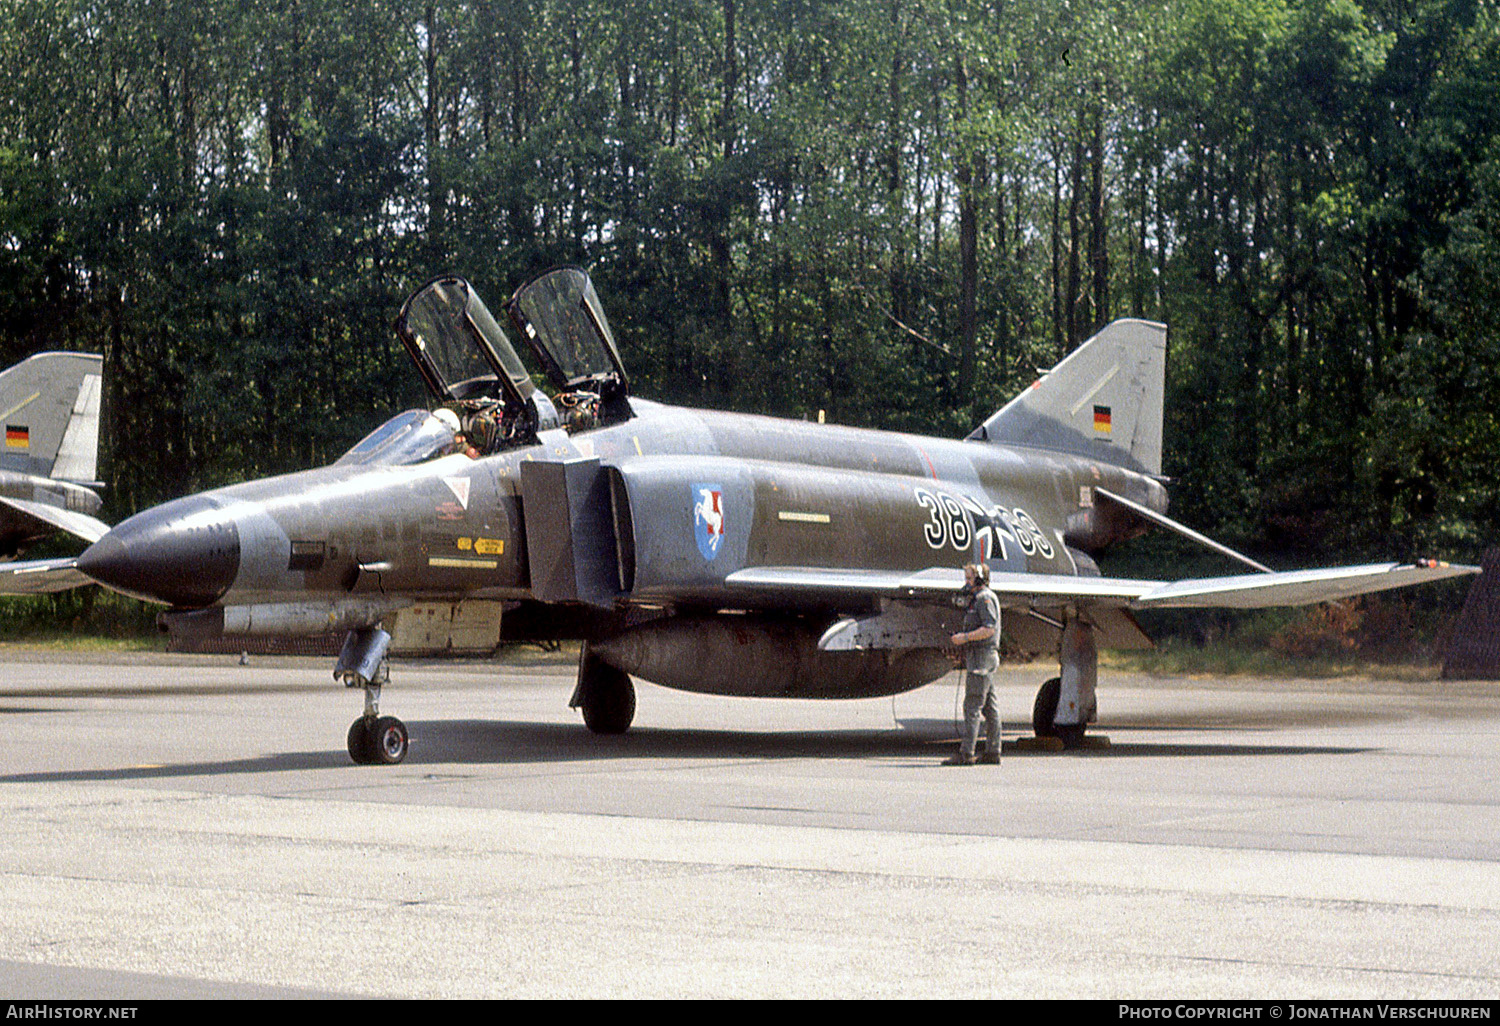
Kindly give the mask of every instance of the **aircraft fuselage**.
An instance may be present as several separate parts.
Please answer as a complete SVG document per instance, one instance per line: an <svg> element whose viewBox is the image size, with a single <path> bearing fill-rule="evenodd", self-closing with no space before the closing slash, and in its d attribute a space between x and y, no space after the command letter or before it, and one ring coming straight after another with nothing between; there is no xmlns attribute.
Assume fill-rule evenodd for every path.
<svg viewBox="0 0 1500 1026"><path fill-rule="evenodd" d="M1106 462L1055 453L757 416L692 410L633 400L637 415L624 422L570 435L561 430L543 432L538 443L477 459L455 454L408 466L337 465L225 487L163 504L120 523L79 565L88 575L135 596L182 609L362 597L532 599L538 597L539 569L528 559L526 518L551 512L526 498L523 465L598 460L628 482L629 514L612 519L634 579L621 581L614 600L651 603L657 591L679 603L758 605L754 596L725 586L724 577L743 566L853 566L894 570L958 565L986 557L995 569L1060 574L1092 573L1083 551L1096 551L1140 529L1135 521L1108 519L1090 500L1096 486L1164 511L1166 490L1152 478Z"/></svg>

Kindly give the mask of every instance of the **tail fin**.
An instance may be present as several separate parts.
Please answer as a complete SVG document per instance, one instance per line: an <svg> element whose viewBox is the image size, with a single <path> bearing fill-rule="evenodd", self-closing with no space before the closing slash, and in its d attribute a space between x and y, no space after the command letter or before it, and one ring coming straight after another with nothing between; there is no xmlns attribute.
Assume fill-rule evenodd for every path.
<svg viewBox="0 0 1500 1026"><path fill-rule="evenodd" d="M972 440L1011 444L1087 456L1159 477L1161 472L1166 340L1166 325L1134 319L1117 320L1086 341L1029 388L988 419L968 437Z"/></svg>
<svg viewBox="0 0 1500 1026"><path fill-rule="evenodd" d="M0 468L39 476L87 482L97 479L97 451L103 358L96 354L52 352L37 354L0 373L0 425L6 434L0 450Z"/></svg>

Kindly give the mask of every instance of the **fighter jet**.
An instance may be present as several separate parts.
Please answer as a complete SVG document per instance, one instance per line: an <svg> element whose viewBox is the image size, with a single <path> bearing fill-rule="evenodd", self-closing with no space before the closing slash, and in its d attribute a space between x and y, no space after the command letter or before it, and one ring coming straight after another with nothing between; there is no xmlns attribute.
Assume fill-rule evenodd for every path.
<svg viewBox="0 0 1500 1026"><path fill-rule="evenodd" d="M637 704L632 677L696 693L824 699L887 696L919 687L947 674L965 563L986 562L1004 609L1002 629L1026 649L1058 652L1060 673L1040 687L1032 716L1037 733L1079 744L1096 711L1097 648L1150 645L1131 612L1164 607L1252 607L1323 602L1477 571L1430 561L1275 572L1170 520L1161 462L1166 326L1136 319L1113 322L961 441L671 406L634 396L602 306L585 271L560 267L525 282L501 309L551 387L537 386L505 330L466 281L449 276L427 283L402 306L395 331L436 402L397 414L327 467L216 489L169 502L122 521L67 568L122 593L168 606L159 621L169 630L193 636L348 633L333 676L364 691L365 707L347 734L354 762L398 764L409 752L406 726L378 709L395 624L418 603L502 609L500 638L581 640L578 680L570 702L593 732L623 733ZM1171 528L1248 564L1253 573L1197 580L1125 580L1100 576L1096 555L1152 526Z"/></svg>
<svg viewBox="0 0 1500 1026"><path fill-rule="evenodd" d="M13 560L39 540L60 530L92 544L110 529L94 516L103 502L97 492L97 449L103 358L97 354L49 352L37 354L0 373L0 423L4 424L5 440L0 452L0 560ZM36 573L36 564L0 564L0 591L11 593L56 590L90 582L75 572Z"/></svg>

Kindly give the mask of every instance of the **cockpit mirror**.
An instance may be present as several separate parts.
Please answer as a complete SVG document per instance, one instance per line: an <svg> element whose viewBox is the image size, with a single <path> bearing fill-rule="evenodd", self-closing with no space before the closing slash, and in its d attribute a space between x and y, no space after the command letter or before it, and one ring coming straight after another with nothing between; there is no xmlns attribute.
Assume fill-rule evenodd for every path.
<svg viewBox="0 0 1500 1026"><path fill-rule="evenodd" d="M616 396L623 398L628 391L628 382L611 331L587 272L575 267L563 267L543 272L520 287L505 306L516 326L536 354L548 377L561 393L589 390L599 393L607 403Z"/></svg>

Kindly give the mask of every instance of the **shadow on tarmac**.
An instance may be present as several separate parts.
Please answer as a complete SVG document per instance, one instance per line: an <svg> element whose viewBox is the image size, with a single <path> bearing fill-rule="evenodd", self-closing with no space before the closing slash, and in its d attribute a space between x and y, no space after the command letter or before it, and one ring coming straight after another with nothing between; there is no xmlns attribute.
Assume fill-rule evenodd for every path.
<svg viewBox="0 0 1500 1026"><path fill-rule="evenodd" d="M957 742L951 720L907 719L892 730L756 732L638 727L620 736L593 735L580 724L469 720L425 721L408 723L412 746L403 766L538 764L631 759L871 759L895 756L933 758ZM291 752L237 760L2 775L0 783L90 782L129 781L335 769L357 770L347 753L342 748L319 751ZM1292 745L1132 742L1060 753L1021 750L1009 739L1003 749L1006 758L1085 758L1094 759L1238 756L1247 757L1357 754L1374 750L1366 747ZM1030 733L1026 724L1006 724L1007 733ZM1108 736L1107 723L1095 731Z"/></svg>

